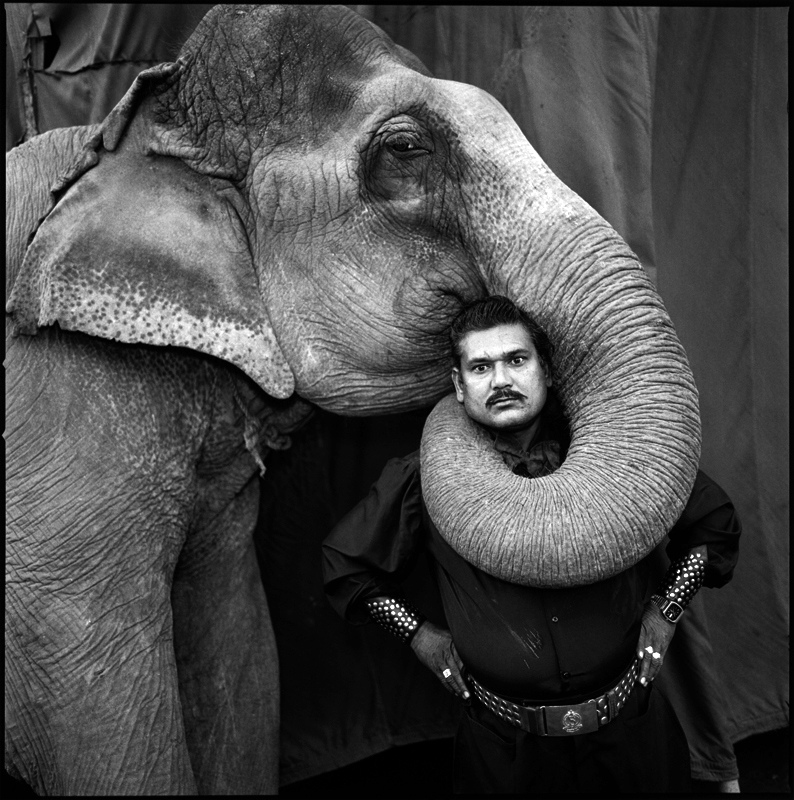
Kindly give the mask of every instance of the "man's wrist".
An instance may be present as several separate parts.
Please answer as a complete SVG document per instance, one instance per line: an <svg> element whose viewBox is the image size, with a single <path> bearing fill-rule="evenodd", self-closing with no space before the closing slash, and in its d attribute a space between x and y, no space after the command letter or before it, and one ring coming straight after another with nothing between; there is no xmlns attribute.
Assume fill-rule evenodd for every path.
<svg viewBox="0 0 794 800"><path fill-rule="evenodd" d="M406 599L381 596L365 601L366 606L373 621L396 636L405 643L410 643L426 618L411 604Z"/></svg>
<svg viewBox="0 0 794 800"><path fill-rule="evenodd" d="M651 598L651 602L659 608L664 618L669 622L674 623L678 622L684 611L702 584L705 576L707 560L701 552L693 551L686 556L672 562L660 586Z"/></svg>
<svg viewBox="0 0 794 800"><path fill-rule="evenodd" d="M651 601L659 610L663 618L668 622L672 624L677 623L683 613L684 609L681 605L674 601L656 594L651 597Z"/></svg>

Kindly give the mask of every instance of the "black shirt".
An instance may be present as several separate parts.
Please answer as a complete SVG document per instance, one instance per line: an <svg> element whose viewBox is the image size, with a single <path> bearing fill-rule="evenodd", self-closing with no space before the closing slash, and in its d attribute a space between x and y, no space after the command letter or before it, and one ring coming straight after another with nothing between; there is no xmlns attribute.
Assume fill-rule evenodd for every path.
<svg viewBox="0 0 794 800"><path fill-rule="evenodd" d="M467 668L486 686L505 696L541 702L562 699L576 702L612 687L636 653L644 604L655 587L649 587L650 569L647 558L621 574L593 584L561 589L540 589L513 584L494 577L467 562L444 541L430 519L422 501L418 453L389 461L368 495L340 521L323 544L325 586L330 602L348 621L361 624L370 620L363 601L379 595L400 596L397 586L423 548L429 551L434 561L446 618L458 651ZM673 558L701 544L708 544L708 564L705 586L720 586L729 581L738 556L739 521L728 496L700 470L683 515L671 531L668 552ZM496 437L494 445L514 472L536 478L557 469L564 446L550 437L550 427L542 424L527 454L512 451Z"/></svg>

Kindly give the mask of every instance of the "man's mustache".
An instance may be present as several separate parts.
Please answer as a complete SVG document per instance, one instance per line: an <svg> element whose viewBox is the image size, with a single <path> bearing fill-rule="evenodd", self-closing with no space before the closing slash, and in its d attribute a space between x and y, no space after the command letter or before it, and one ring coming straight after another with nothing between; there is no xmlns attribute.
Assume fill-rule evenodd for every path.
<svg viewBox="0 0 794 800"><path fill-rule="evenodd" d="M503 399L514 399L518 400L525 399L525 395L510 389L504 389L502 390L498 390L491 395L486 402L486 406L491 406L496 402Z"/></svg>

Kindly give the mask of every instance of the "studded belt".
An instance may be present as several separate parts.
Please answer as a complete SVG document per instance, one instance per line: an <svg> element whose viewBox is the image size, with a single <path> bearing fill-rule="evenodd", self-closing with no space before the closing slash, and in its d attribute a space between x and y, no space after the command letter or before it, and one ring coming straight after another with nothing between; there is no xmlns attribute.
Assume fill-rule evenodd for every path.
<svg viewBox="0 0 794 800"><path fill-rule="evenodd" d="M477 698L496 715L521 729L540 736L563 736L590 733L607 724L617 716L630 694L639 673L636 658L615 687L603 695L579 704L531 706L513 702L494 693L482 686L471 674L467 674Z"/></svg>

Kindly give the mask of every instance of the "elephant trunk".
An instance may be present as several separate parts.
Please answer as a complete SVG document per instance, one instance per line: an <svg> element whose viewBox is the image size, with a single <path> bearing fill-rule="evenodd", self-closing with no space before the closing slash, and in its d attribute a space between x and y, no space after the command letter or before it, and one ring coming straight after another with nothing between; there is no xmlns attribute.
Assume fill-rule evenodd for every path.
<svg viewBox="0 0 794 800"><path fill-rule="evenodd" d="M499 172L499 185L514 196L511 213L495 219L490 199L475 200L467 210L485 284L490 292L506 295L537 318L555 346L554 382L571 428L572 440L566 460L554 474L532 481L513 474L494 450L489 435L470 420L452 395L442 399L429 417L424 431L421 454L423 492L430 515L443 537L466 559L492 575L514 583L543 587L562 587L598 582L626 569L648 554L664 537L680 515L692 489L700 455L700 426L696 388L686 357L661 300L637 260L618 234L590 207L551 173L511 120L492 125L496 135L479 146L490 150L492 170Z"/></svg>

